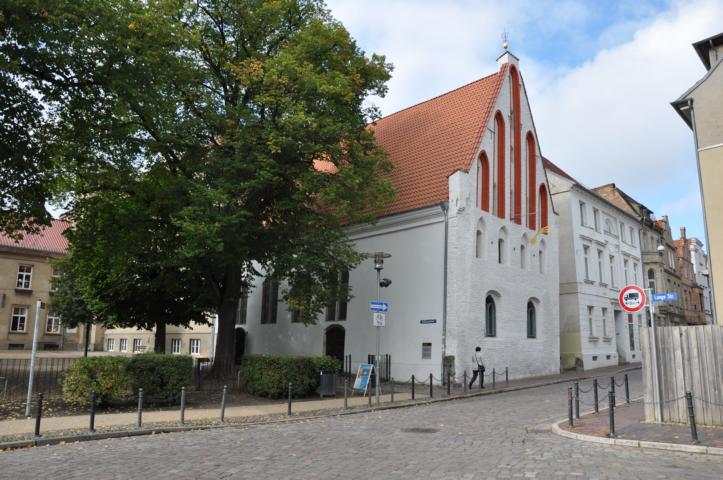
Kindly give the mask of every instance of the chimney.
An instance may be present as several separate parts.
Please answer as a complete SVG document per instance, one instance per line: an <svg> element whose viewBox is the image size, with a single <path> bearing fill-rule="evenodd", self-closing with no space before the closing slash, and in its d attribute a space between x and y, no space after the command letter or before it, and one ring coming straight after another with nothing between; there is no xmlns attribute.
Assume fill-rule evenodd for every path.
<svg viewBox="0 0 723 480"><path fill-rule="evenodd" d="M681 239L683 242L684 244L686 241L686 227L681 227L680 229Z"/></svg>

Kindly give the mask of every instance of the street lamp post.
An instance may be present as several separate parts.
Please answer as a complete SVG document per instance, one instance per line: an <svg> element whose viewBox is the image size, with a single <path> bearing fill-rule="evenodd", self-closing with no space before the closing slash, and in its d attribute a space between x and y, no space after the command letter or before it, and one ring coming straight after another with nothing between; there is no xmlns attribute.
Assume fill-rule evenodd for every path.
<svg viewBox="0 0 723 480"><path fill-rule="evenodd" d="M380 353L381 331L381 326L376 324L376 347L375 364L376 378L375 393L377 406L380 404L381 386L381 379L379 365L380 367ZM381 300L381 270L383 270L384 260L386 258L390 258L392 255L384 252L374 252L374 269L376 270L377 278L376 284L377 290L376 298L379 303Z"/></svg>

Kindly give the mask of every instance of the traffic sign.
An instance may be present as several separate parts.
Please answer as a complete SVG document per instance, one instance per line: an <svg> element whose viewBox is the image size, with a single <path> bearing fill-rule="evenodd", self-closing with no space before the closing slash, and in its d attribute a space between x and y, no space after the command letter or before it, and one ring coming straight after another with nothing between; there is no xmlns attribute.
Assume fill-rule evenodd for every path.
<svg viewBox="0 0 723 480"><path fill-rule="evenodd" d="M376 301L371 301L369 305L369 308L370 312L387 312L389 309L389 304L384 302Z"/></svg>
<svg viewBox="0 0 723 480"><path fill-rule="evenodd" d="M678 300L678 297L677 292L668 292L666 293L652 294L652 298L653 302L657 302L676 301Z"/></svg>
<svg viewBox="0 0 723 480"><path fill-rule="evenodd" d="M646 301L646 295L643 289L635 285L628 285L621 290L619 297L619 303L624 310L631 313L639 311L645 307Z"/></svg>
<svg viewBox="0 0 723 480"><path fill-rule="evenodd" d="M377 312L373 312L372 315L373 325L376 327L384 327L385 325L386 316L385 313Z"/></svg>

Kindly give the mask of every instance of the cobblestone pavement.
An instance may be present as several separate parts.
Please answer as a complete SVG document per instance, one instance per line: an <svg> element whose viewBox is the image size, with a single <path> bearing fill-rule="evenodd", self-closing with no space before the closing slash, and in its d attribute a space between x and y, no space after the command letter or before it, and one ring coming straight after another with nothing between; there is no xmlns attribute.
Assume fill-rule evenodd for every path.
<svg viewBox="0 0 723 480"><path fill-rule="evenodd" d="M0 478L16 479L31 478L156 479L186 479L248 478L252 479L361 478L390 479L413 478L453 479L481 478L610 478L633 479L723 478L723 457L593 444L562 438L543 431L539 426L565 415L566 384L561 384L521 391L410 408L281 424L150 436L44 447L0 453ZM640 393L640 371L631 375L633 396Z"/></svg>

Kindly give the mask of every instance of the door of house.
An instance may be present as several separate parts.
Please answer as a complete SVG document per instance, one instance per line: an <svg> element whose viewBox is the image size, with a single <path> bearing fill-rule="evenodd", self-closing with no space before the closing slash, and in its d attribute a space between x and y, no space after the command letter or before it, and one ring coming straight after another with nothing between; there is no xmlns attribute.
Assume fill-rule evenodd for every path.
<svg viewBox="0 0 723 480"><path fill-rule="evenodd" d="M342 362L343 362L344 358L345 334L345 328L338 325L332 325L325 330L325 355L335 358Z"/></svg>
<svg viewBox="0 0 723 480"><path fill-rule="evenodd" d="M244 354L245 353L246 333L245 329L237 326L235 332L234 361L236 365L240 365Z"/></svg>

